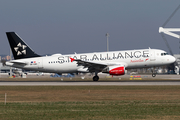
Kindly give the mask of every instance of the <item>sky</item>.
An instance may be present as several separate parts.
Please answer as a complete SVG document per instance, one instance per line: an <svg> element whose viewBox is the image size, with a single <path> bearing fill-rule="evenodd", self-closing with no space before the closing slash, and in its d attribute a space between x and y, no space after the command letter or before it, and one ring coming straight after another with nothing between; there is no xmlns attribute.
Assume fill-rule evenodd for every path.
<svg viewBox="0 0 180 120"><path fill-rule="evenodd" d="M105 34L108 32L110 34L109 41L109 51L115 51L137 49L146 49L150 48L161 49L170 52L158 31L158 30L164 23L180 3L179 0L108 0L27 0L29 1L21 0L0 0L0 54L4 54L8 55L10 50L9 44L5 32L15 31L37 54L43 55L50 54L73 54L74 52L78 53L101 52L107 51L106 50L107 43ZM180 52L180 44L178 39L165 35L174 54ZM172 19L168 23L165 27L180 27L180 8Z"/></svg>

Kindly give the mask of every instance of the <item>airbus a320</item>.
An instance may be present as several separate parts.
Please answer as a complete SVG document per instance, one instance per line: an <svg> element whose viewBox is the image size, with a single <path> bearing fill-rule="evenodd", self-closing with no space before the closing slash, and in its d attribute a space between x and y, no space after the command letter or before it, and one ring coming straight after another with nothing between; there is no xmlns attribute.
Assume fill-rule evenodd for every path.
<svg viewBox="0 0 180 120"><path fill-rule="evenodd" d="M122 51L100 52L89 53L75 54L69 54L67 55L55 54L51 56L41 56L35 53L15 32L7 32L6 34L15 60L7 61L6 64L8 66L25 69L26 70L30 70L43 72L58 73L60 74L65 73L77 73L81 72L88 73L95 73L95 76L93 77L93 81L98 81L99 79L98 73L102 72L103 73L107 73L111 75L115 75L116 76L125 74L125 70L130 69L138 68L153 67L166 65L171 64L175 62L175 58L166 52L162 50L156 49L148 49L128 50ZM152 76L155 77L157 73L153 72L152 71Z"/></svg>

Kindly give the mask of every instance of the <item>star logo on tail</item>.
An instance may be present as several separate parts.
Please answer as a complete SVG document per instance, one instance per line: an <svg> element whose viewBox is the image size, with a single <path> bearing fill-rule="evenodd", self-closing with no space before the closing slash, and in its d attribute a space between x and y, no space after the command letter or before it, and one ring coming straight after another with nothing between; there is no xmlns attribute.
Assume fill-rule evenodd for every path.
<svg viewBox="0 0 180 120"><path fill-rule="evenodd" d="M26 47L28 46L24 45L23 45L19 42L17 45L17 47L14 47L14 49L17 53L17 56L22 55L24 55L22 54L26 55Z"/></svg>

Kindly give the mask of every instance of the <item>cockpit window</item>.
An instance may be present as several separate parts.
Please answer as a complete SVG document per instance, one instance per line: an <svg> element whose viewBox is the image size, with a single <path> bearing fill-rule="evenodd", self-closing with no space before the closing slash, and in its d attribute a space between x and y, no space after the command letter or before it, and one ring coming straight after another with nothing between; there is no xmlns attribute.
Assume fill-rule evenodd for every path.
<svg viewBox="0 0 180 120"><path fill-rule="evenodd" d="M168 53L161 53L161 57L162 56L168 55Z"/></svg>

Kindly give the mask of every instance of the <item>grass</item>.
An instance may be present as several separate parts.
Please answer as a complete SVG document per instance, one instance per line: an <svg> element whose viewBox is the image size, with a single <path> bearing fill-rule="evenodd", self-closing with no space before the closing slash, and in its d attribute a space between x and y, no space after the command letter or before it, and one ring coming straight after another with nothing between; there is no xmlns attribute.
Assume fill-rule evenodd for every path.
<svg viewBox="0 0 180 120"><path fill-rule="evenodd" d="M76 120L83 119L81 120L108 119L125 119L129 120L134 119L146 119L150 120L155 119L175 119L173 120L180 119L180 86L32 86L2 86L0 89L0 119L11 120L21 119L32 120L36 119L41 120L48 119L71 119ZM7 93L7 103L8 104L4 105L4 93Z"/></svg>

